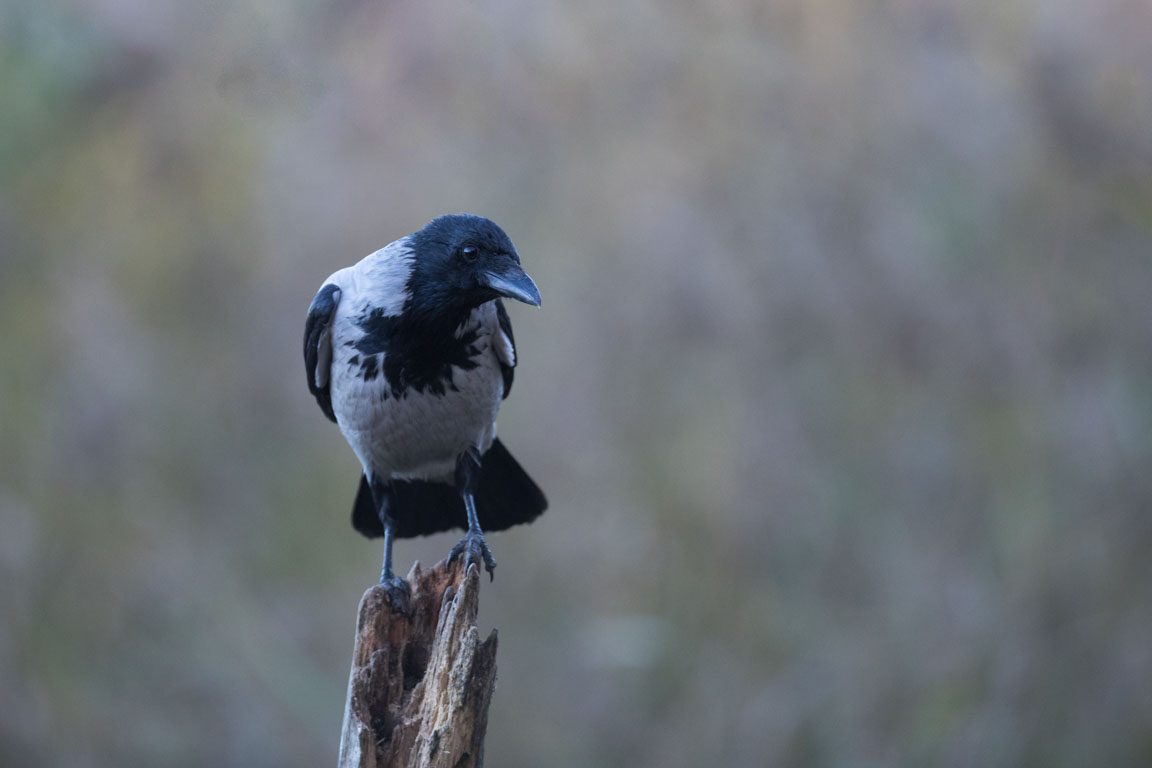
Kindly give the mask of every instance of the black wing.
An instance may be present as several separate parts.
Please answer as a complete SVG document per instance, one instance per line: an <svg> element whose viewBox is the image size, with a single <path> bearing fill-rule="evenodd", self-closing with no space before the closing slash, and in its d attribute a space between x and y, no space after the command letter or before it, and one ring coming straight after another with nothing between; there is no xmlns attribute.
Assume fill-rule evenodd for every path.
<svg viewBox="0 0 1152 768"><path fill-rule="evenodd" d="M326 284L318 293L309 308L304 335L304 356L309 390L315 397L322 411L333 422L337 421L332 408L330 392L330 373L332 357L331 321L341 296L340 288L334 284Z"/></svg>
<svg viewBox="0 0 1152 768"><path fill-rule="evenodd" d="M515 344L511 322L503 303L501 299L495 299L499 328L506 338L511 349L511 359L509 360L499 351L501 346L497 346L503 381L503 398L507 398L513 385L514 369L517 363Z"/></svg>

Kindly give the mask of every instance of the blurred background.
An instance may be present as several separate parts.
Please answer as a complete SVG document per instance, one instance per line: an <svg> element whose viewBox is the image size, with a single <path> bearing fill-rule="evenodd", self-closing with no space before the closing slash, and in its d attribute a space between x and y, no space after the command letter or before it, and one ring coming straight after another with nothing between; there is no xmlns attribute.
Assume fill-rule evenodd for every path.
<svg viewBox="0 0 1152 768"><path fill-rule="evenodd" d="M307 766L335 764L357 600L378 575L381 546L358 537L347 523L360 466L307 392L300 348L305 310L324 277L446 211L489 215L507 230L543 292L543 310L511 306L521 356L515 391L501 413L501 435L551 497L551 511L535 524L491 537L500 577L482 590L481 627L500 629L499 677L486 746L490 766L1150 766L1152 746L1152 6L1142 0L876 0L562 3L514 0L173 3L7 0L0 11L0 758L2 766ZM398 543L398 569L444 557L458 533Z"/></svg>

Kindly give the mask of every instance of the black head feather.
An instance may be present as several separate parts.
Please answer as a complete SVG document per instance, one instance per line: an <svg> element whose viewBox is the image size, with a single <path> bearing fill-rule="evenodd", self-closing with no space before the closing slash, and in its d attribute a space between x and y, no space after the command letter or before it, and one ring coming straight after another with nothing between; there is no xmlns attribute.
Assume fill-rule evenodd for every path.
<svg viewBox="0 0 1152 768"><path fill-rule="evenodd" d="M518 254L508 235L498 225L486 218L465 214L439 216L408 238L414 255L414 267L407 286L411 296L409 305L404 308L421 316L446 314L461 320L473 308L507 293L492 287L492 276L499 274L523 275Z"/></svg>

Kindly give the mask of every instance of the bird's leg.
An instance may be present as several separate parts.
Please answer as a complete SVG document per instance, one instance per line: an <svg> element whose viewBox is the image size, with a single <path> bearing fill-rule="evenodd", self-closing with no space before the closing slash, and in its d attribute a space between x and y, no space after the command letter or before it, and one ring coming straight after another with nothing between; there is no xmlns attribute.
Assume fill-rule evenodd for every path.
<svg viewBox="0 0 1152 768"><path fill-rule="evenodd" d="M381 583L386 583L395 578L392 563L393 537L393 524L390 518L387 522L383 522L384 528L384 557L382 566Z"/></svg>
<svg viewBox="0 0 1152 768"><path fill-rule="evenodd" d="M467 515L468 529L463 539L454 546L449 555L449 562L453 561L458 555L465 554L466 561L474 556L481 560L490 576L490 580L494 578L495 560L486 542L479 524L475 504L474 495L478 481L481 461L479 453L475 448L470 448L458 457L455 472L455 483L464 503Z"/></svg>
<svg viewBox="0 0 1152 768"><path fill-rule="evenodd" d="M406 612L409 603L410 589L407 582L394 574L392 566L392 555L395 523L390 511L393 500L393 490L390 485L373 478L370 483L372 494L384 532L384 556L380 583L389 593L393 606Z"/></svg>

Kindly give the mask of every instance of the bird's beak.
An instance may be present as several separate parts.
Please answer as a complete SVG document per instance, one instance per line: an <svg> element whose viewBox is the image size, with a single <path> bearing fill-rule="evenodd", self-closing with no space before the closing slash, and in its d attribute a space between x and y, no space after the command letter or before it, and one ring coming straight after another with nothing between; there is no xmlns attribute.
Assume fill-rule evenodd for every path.
<svg viewBox="0 0 1152 768"><path fill-rule="evenodd" d="M497 269L483 272L478 276L481 283L502 296L520 301L533 306L539 307L541 303L540 293L532 278L526 274L518 264L510 259Z"/></svg>

